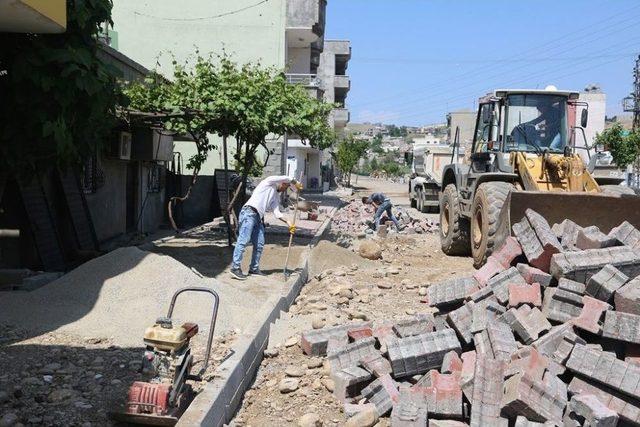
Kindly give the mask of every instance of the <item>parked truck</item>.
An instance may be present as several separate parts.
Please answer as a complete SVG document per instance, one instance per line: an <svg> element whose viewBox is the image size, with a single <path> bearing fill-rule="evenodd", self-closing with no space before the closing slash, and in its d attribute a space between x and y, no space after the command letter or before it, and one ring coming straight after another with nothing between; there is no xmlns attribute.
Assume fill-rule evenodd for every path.
<svg viewBox="0 0 640 427"><path fill-rule="evenodd" d="M452 148L448 145L431 144L425 143L421 144L417 143L413 149L412 174L409 183L409 194L411 206L422 212L437 212L439 205L439 193L442 180L442 171L446 165L452 163Z"/></svg>

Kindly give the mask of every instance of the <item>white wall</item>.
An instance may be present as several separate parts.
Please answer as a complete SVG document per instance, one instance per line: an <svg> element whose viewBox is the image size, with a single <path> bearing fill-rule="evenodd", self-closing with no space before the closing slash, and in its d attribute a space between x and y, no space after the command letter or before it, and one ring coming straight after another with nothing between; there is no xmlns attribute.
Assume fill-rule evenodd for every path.
<svg viewBox="0 0 640 427"><path fill-rule="evenodd" d="M586 141L589 146L593 145L597 134L603 132L605 128L606 102L606 94L602 93L580 93L579 101L588 103L589 116L588 117L588 124L585 129ZM576 131L576 146L580 147L584 145L584 139L580 131ZM586 107L578 106L576 114L576 126L580 126L582 110ZM577 150L578 154L586 160L587 154L585 150Z"/></svg>
<svg viewBox="0 0 640 427"><path fill-rule="evenodd" d="M287 72L295 74L310 74L310 64L311 50L310 46L306 47L291 47L287 49L288 54L287 61Z"/></svg>

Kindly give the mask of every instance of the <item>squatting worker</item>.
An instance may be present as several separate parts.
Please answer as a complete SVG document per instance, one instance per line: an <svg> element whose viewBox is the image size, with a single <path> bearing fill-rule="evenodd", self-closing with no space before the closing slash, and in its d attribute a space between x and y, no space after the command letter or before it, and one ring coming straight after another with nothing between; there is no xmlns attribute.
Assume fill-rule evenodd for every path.
<svg viewBox="0 0 640 427"><path fill-rule="evenodd" d="M259 265L265 242L264 229L264 217L267 212L273 212L278 219L288 225L290 233L295 233L295 224L285 219L279 208L279 194L286 191L290 187L296 191L300 191L303 185L287 176L273 176L263 179L253 192L250 198L240 211L238 238L234 249L231 276L239 280L244 280L248 277L241 271L241 264L246 246L250 241L253 246L253 250L249 273L253 275L264 275L260 270Z"/></svg>
<svg viewBox="0 0 640 427"><path fill-rule="evenodd" d="M371 204L376 210L374 217L375 229L378 229L380 222L382 214L386 211L388 217L395 225L397 230L401 230L400 224L395 216L393 215L392 210L393 205L388 197L382 193L374 193L368 197L362 197L362 202L365 204Z"/></svg>

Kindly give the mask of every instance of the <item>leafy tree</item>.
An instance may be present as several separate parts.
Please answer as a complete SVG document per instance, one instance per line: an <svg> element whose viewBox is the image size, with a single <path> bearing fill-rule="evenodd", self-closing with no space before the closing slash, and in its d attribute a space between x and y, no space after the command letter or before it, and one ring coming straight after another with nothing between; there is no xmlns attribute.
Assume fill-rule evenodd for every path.
<svg viewBox="0 0 640 427"><path fill-rule="evenodd" d="M111 0L67 0L67 31L61 34L34 34L0 33L0 69L6 70L6 74L0 76L0 170L12 174L29 175L57 165L63 168L77 163L84 157L97 151L110 134L115 122L115 109L118 99L118 93L114 70L97 58L98 42L97 38L102 23L111 23Z"/></svg>
<svg viewBox="0 0 640 427"><path fill-rule="evenodd" d="M640 155L640 133L634 132L627 135L621 124L617 123L610 128L605 130L596 136L596 144L600 144L610 151L614 161L619 167L624 168L628 165L634 163Z"/></svg>
<svg viewBox="0 0 640 427"><path fill-rule="evenodd" d="M332 132L328 125L328 115L335 106L310 97L302 86L289 84L281 71L256 64L247 64L240 66L224 54L215 61L213 57L203 57L196 51L195 63L178 64L174 59L174 75L171 83L154 75L143 83L135 83L124 90L130 100L130 107L139 110L161 113L165 129L190 135L195 142L197 153L189 159L189 166L193 171L192 182L184 196L171 199L169 203L169 213L174 204L187 200L203 164L214 147L209 138L210 133L222 136L225 154L227 137L233 137L236 143L235 160L242 174L242 184L237 189L228 206L228 215L232 215L232 207L244 188L247 177L253 169L259 148L267 149L266 140L268 136L281 136L287 133L296 135L313 146L322 149L327 148L332 142Z"/></svg>
<svg viewBox="0 0 640 427"><path fill-rule="evenodd" d="M364 140L358 140L350 135L338 144L335 154L336 163L339 169L347 178L347 186L351 186L351 175L360 160L365 154L369 146L368 142Z"/></svg>
<svg viewBox="0 0 640 427"><path fill-rule="evenodd" d="M383 151L382 146L383 139L381 135L377 134L373 139L370 146L371 151L378 154L384 153L384 149Z"/></svg>

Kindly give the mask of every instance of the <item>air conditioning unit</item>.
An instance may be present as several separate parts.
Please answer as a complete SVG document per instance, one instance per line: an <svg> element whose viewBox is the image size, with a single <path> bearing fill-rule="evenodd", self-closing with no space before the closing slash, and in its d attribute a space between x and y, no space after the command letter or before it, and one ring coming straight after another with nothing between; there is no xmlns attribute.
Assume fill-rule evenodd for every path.
<svg viewBox="0 0 640 427"><path fill-rule="evenodd" d="M132 134L129 132L120 132L119 137L118 151L116 157L122 160L130 160L131 158Z"/></svg>

